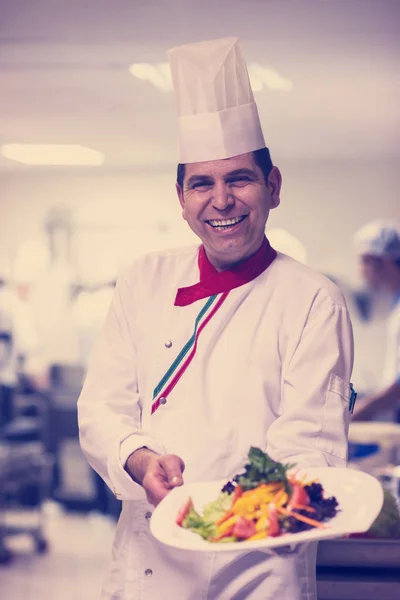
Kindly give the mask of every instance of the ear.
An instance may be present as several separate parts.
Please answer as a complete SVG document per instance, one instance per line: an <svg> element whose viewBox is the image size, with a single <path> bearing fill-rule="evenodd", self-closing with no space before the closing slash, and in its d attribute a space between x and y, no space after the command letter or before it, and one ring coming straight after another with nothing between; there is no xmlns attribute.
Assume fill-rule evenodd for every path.
<svg viewBox="0 0 400 600"><path fill-rule="evenodd" d="M274 166L271 171L268 177L268 187L270 191L271 197L271 209L279 207L280 202L280 194L282 183L282 177L280 172L278 168Z"/></svg>
<svg viewBox="0 0 400 600"><path fill-rule="evenodd" d="M179 201L182 208L182 216L184 220L185 218L185 206L184 195L182 187L177 183L176 184L176 189Z"/></svg>
<svg viewBox="0 0 400 600"><path fill-rule="evenodd" d="M183 190L179 184L177 182L176 184L176 190L181 207L184 208L184 199Z"/></svg>

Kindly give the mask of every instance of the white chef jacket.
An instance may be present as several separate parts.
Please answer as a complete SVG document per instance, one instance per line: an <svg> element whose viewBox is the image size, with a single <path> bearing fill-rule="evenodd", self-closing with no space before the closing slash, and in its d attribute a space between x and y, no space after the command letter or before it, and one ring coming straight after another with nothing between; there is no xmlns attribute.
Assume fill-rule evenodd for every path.
<svg viewBox="0 0 400 600"><path fill-rule="evenodd" d="M387 327L387 333L386 352L384 368L384 383L387 385L393 384L397 380L400 384L400 291L396 298L394 307L389 317Z"/></svg>
<svg viewBox="0 0 400 600"><path fill-rule="evenodd" d="M347 436L349 420L349 386L353 360L353 337L347 308L340 290L326 278L281 253L259 277L229 292L223 303L201 332L193 360L163 405L151 414L154 388L193 333L195 320L207 299L199 300L187 306L173 306L177 289L198 282L197 247L147 255L140 259L119 278L114 298L78 404L81 444L88 461L124 503L113 547L111 569L102 594L102 600L315 600L315 544L302 554L286 557L274 556L266 552L206 553L185 552L161 545L150 535L148 522L152 508L146 501L144 490L132 480L124 469L127 456L143 445L159 453L176 453L186 464L184 482L205 481L231 477L243 468L250 446L262 447L275 460L307 466L345 466L347 457Z"/></svg>

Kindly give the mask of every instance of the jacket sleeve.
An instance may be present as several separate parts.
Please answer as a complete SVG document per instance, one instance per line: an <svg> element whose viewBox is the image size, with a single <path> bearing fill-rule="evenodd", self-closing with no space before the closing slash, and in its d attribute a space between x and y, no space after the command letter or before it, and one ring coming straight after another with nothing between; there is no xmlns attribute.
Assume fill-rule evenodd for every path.
<svg viewBox="0 0 400 600"><path fill-rule="evenodd" d="M322 292L315 297L295 346L282 370L282 392L280 414L268 431L267 450L274 459L286 463L294 463L303 466L346 466L348 442L347 441L350 418L350 380L353 364L353 337L352 328L346 305L338 291L338 303L327 294Z"/></svg>
<svg viewBox="0 0 400 600"><path fill-rule="evenodd" d="M88 373L78 403L78 416L81 447L89 463L105 481L118 499L145 499L144 489L133 481L124 468L125 462L130 454L141 447L146 447L160 454L166 453L164 447L146 433L141 426L141 404L136 372L136 361L134 320L127 318L124 302L129 297L131 302L132 291L125 278L121 277L118 281L109 312L89 367Z"/></svg>

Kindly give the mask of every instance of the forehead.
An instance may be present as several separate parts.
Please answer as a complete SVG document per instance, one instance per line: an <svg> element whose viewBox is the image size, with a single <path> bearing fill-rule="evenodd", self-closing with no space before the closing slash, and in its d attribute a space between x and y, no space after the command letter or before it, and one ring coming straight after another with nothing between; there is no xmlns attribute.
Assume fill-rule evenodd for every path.
<svg viewBox="0 0 400 600"><path fill-rule="evenodd" d="M212 176L222 176L232 171L235 171L239 169L250 169L255 170L257 167L254 161L252 153L247 153L245 154L226 159L222 159L195 163L190 163L185 165L185 178L191 177L194 175L205 176L203 175Z"/></svg>

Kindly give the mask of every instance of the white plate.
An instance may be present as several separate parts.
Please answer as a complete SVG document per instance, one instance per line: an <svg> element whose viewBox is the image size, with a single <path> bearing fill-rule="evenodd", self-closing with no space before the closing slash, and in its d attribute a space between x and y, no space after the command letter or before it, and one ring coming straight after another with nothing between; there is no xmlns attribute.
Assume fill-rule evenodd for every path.
<svg viewBox="0 0 400 600"><path fill-rule="evenodd" d="M383 490L378 480L364 472L348 469L323 467L304 470L308 480L317 480L323 485L326 497L335 496L339 504L340 512L332 519L326 522L327 529L316 529L255 541L217 544L203 540L199 535L179 527L175 522L179 510L190 495L193 500L195 508L200 514L206 504L216 499L227 480L202 483L193 483L174 488L154 510L150 523L151 531L154 537L164 544L181 549L205 552L220 552L269 548L325 539L341 537L347 534L364 532L368 530L380 512L383 504Z"/></svg>

